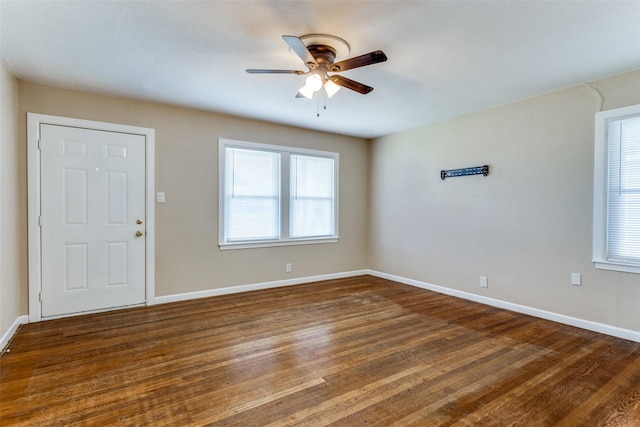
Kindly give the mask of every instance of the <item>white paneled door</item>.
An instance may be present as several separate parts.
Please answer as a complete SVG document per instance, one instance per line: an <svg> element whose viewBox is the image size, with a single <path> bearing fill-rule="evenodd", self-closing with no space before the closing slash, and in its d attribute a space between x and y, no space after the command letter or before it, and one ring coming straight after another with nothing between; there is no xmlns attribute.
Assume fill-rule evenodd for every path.
<svg viewBox="0 0 640 427"><path fill-rule="evenodd" d="M141 135L47 124L42 124L40 130L41 186L41 220L42 280L40 300L43 317L55 316L141 304L145 301L145 137Z"/></svg>

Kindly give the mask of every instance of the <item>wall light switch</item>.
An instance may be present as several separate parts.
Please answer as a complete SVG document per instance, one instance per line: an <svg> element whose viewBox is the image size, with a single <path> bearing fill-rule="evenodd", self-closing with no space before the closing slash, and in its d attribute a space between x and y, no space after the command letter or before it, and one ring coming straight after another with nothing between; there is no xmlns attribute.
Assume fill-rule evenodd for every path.
<svg viewBox="0 0 640 427"><path fill-rule="evenodd" d="M571 284L575 286L581 286L581 274L579 273L571 273Z"/></svg>
<svg viewBox="0 0 640 427"><path fill-rule="evenodd" d="M157 192L157 202L160 203L164 203L165 201L165 193L163 192Z"/></svg>

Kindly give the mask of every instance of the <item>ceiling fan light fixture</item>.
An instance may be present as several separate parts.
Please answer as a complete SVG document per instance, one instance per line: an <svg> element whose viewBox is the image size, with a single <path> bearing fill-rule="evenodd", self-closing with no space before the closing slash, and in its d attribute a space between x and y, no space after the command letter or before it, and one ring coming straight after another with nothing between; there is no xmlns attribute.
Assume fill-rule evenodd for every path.
<svg viewBox="0 0 640 427"><path fill-rule="evenodd" d="M305 84L305 87L312 91L312 92L316 92L320 90L321 89L323 85L323 81L322 77L318 74L313 73L307 77Z"/></svg>
<svg viewBox="0 0 640 427"><path fill-rule="evenodd" d="M312 99L313 95L314 92L305 85L299 90L299 94L303 96L308 99Z"/></svg>
<svg viewBox="0 0 640 427"><path fill-rule="evenodd" d="M328 97L330 98L333 96L340 90L341 86L340 86L336 84L332 81L331 80L327 80L324 85L324 88L326 92Z"/></svg>

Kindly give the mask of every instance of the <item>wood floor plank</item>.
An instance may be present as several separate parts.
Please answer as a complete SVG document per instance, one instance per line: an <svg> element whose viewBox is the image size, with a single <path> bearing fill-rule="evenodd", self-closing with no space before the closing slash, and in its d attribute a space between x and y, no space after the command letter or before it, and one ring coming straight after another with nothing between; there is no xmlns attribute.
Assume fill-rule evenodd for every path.
<svg viewBox="0 0 640 427"><path fill-rule="evenodd" d="M595 411L601 403L603 398L610 395L618 394L618 400L624 409L621 413L626 414L637 408L640 404L640 358L634 357L631 353L627 363L623 368L622 371L610 374L610 379L604 385L593 392L589 397L567 414L563 418L558 424L558 426L567 426L574 425L585 413L589 414L592 420L596 418ZM620 392L628 394L628 399L621 395ZM612 413L611 416L616 417L621 414ZM632 420L626 419L625 423L630 424ZM636 418L635 421L640 425L640 419ZM601 420L605 424L605 420Z"/></svg>
<svg viewBox="0 0 640 427"><path fill-rule="evenodd" d="M120 425L129 426L373 426L500 426L507 425L550 426L640 425L640 344L555 323L368 276L348 278L42 322L22 326L10 344L11 351L0 355L0 425L20 426Z"/></svg>

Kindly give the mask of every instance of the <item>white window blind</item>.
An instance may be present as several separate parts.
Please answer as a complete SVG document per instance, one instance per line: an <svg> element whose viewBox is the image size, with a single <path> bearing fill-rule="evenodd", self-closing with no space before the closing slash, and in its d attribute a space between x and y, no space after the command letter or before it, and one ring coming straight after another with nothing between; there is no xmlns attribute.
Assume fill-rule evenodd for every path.
<svg viewBox="0 0 640 427"><path fill-rule="evenodd" d="M224 233L228 242L241 241L279 239L280 233L280 154L272 152L234 148L226 148L226 159Z"/></svg>
<svg viewBox="0 0 640 427"><path fill-rule="evenodd" d="M333 158L327 158L299 155L291 155L290 160L291 177L290 204L291 238L332 236L334 232L334 163Z"/></svg>
<svg viewBox="0 0 640 427"><path fill-rule="evenodd" d="M609 120L607 136L608 143L607 232L606 248L607 252L607 260L640 265L640 116Z"/></svg>
<svg viewBox="0 0 640 427"><path fill-rule="evenodd" d="M338 154L329 152L221 139L219 143L220 167L220 205L219 244L221 249L296 244L334 242L338 240Z"/></svg>

